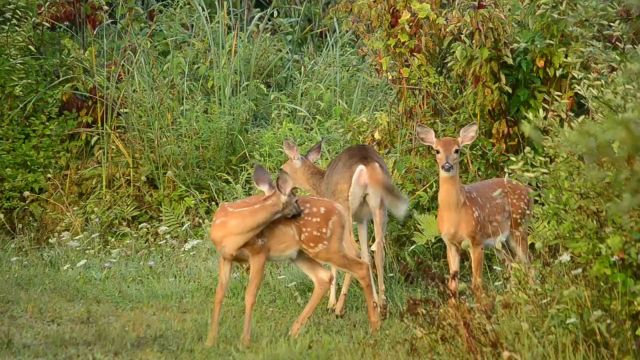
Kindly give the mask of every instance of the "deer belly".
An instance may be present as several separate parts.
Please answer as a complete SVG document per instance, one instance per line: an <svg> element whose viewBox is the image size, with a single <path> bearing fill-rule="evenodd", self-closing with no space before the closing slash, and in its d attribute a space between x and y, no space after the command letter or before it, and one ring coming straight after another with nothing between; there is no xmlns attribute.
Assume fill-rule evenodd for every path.
<svg viewBox="0 0 640 360"><path fill-rule="evenodd" d="M498 247L505 243L511 232L507 231L496 236L487 238L483 241L483 245L487 247L496 247L498 243L499 244L500 244Z"/></svg>
<svg viewBox="0 0 640 360"><path fill-rule="evenodd" d="M299 242L295 240L297 239L286 237L282 237L277 239L276 237L277 241L269 241L269 260L276 261L283 261L295 259L298 255L300 248Z"/></svg>
<svg viewBox="0 0 640 360"><path fill-rule="evenodd" d="M299 250L300 249L296 248L295 249L291 249L280 251L274 252L270 252L269 256L269 260L272 261L284 261L291 260L295 259L298 255Z"/></svg>

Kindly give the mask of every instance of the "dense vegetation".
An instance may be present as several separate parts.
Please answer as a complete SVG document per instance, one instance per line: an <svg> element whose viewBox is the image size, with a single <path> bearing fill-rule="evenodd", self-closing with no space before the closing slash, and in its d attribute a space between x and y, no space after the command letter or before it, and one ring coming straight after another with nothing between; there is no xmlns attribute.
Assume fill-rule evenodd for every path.
<svg viewBox="0 0 640 360"><path fill-rule="evenodd" d="M207 223L219 203L251 194L250 171L256 161L275 171L284 161L282 141L291 137L304 149L325 138L323 165L350 143L369 143L383 155L398 186L410 196L412 213L401 223L392 220L388 228L389 273L396 274L391 291L392 312L386 326L403 334L378 339L396 342L403 357L429 353L447 357L462 351L472 357L633 357L640 349L640 3L631 0L351 1L284 2L164 1L52 0L43 2L0 0L0 236L6 285L20 286L16 299L2 295L4 319L20 318L20 298L38 298L28 292L38 286L37 275L21 259L46 273L47 282L71 275L91 287L95 279L85 273L65 274L75 251L102 262L122 255L131 265L149 258L179 256L206 237ZM437 172L431 151L416 142L415 127L419 122L433 127L439 135L452 135L469 122L479 122L482 137L465 151L464 182L505 175L519 180L536 189L536 204L531 239L537 280L532 286L517 267L508 272L497 258L491 257L484 273L496 306L487 312L475 308L470 295L452 311L446 304L444 247L435 227ZM188 347L170 350L193 352L206 332L206 305L213 290L213 268L181 259L165 266L189 270L195 292L201 317L194 325ZM152 287L142 288L149 298L131 296L128 304L151 301L170 283L154 281ZM28 347L8 331L1 335L3 350L11 353ZM203 245L194 259L211 263L215 251ZM122 271L104 278L126 283L133 274ZM108 274L114 262L92 267L92 274ZM277 343L270 353L283 354L291 343ZM261 301L287 290L272 288ZM132 337L124 346L145 348ZM463 281L468 282L468 262L463 261ZM354 303L349 310L356 319L361 307ZM376 349L389 352L398 347L389 344ZM354 341L365 349L369 344L361 337ZM116 290L101 284L105 296ZM24 329L41 323L19 322ZM100 346L97 352L119 356ZM267 344L271 333L259 334ZM290 306L280 298L281 310ZM239 289L229 295L240 299ZM366 354L374 348L349 354Z"/></svg>

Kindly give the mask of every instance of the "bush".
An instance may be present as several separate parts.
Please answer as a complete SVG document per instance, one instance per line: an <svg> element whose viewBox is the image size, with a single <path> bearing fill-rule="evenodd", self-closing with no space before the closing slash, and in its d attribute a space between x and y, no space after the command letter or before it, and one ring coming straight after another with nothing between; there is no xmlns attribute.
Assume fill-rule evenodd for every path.
<svg viewBox="0 0 640 360"><path fill-rule="evenodd" d="M79 145L71 131L77 127L77 116L60 113L61 98L66 81L65 77L70 65L63 60L63 51L53 45L68 37L62 34L52 34L39 29L35 20L34 8L24 3L2 2L0 5L5 11L0 23L0 96L3 100L0 104L0 111L3 115L0 126L0 170L0 193L2 197L0 203L0 212L11 212L22 207L28 193L40 194L48 189L47 175L54 174L67 168L74 157Z"/></svg>

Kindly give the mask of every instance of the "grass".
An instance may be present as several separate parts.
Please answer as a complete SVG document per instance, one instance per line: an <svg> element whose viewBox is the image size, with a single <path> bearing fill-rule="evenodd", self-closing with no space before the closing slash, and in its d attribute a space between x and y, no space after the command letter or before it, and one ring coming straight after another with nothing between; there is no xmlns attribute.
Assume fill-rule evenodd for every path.
<svg viewBox="0 0 640 360"><path fill-rule="evenodd" d="M79 249L58 248L23 253L6 246L0 257L0 358L55 358L78 357L113 358L302 358L365 357L380 358L392 353L407 357L409 328L393 315L384 325L382 331L374 337L370 335L360 290L353 286L345 318L336 318L323 307L318 309L298 339L289 339L286 333L311 293L311 284L299 270L287 264L270 265L255 309L252 345L247 350L239 346L244 307L243 296L248 274L237 265L223 309L220 339L217 347L208 350L203 346L208 327L215 276L215 251L201 244L189 252L169 248L149 250L126 249L118 257L107 254L91 254ZM110 268L103 267L110 259L117 259ZM84 259L88 260L83 266L75 266ZM130 250L133 256L125 255Z"/></svg>
<svg viewBox="0 0 640 360"><path fill-rule="evenodd" d="M18 120L28 109L46 125L58 122L56 100L36 111L40 99L57 99L64 88L82 92L94 86L115 106L103 124L88 119L87 138L61 149L47 144L61 139L45 125L35 144L56 154L75 148L68 171L31 171L41 153L33 153L18 135L16 159L26 159L25 177L17 177L10 188L25 215L14 230L37 244L55 232L106 233L116 237L117 251L83 244L73 248L64 244L19 249L20 239L0 240L0 358L387 358L634 358L640 348L638 302L616 277L635 264L632 250L600 271L615 271L611 277L588 277L596 259L610 259L614 249L605 250L604 240L617 240L603 224L606 202L628 192L601 192L579 176L584 166L567 166L556 145L523 165L514 163L515 177L532 169L541 175L535 181L544 194L534 241L540 246L535 257L536 282L530 285L518 271L509 272L490 255L483 276L493 308L487 311L476 306L465 287L461 303L448 307L442 285L447 270L441 242L416 246L414 218L400 225L391 222L387 238L393 246L387 264L390 269L408 264L411 283L389 273L386 281L392 309L379 334L370 336L360 289L353 285L345 317L338 319L321 306L296 340L286 334L311 293L311 282L291 264L270 264L254 313L253 345L246 349L239 347L247 273L238 265L224 306L219 345L213 349L204 349L216 276L215 251L203 243L188 251L173 245L145 245L154 235L132 237L131 226L147 221L176 232L198 226L211 214L213 204L247 195L251 165L257 161L274 171L283 163L282 139L293 137L304 150L322 138L328 139L322 164L350 143L376 143L399 178L393 180L409 193L418 214L434 208L437 171L430 157L417 157L408 128L393 130L400 123L392 86L358 53L355 39L334 20L326 23L317 14L309 25L300 7L286 6L275 15L270 9L247 24L239 11L207 11L206 1L196 0L158 7L158 18L150 23L142 17L104 26L87 40L91 51L79 45L75 36L58 31L35 47L65 59L60 67L56 60L29 65L25 60L32 57L32 19L25 16L19 28L3 27L22 55L8 57L23 69L44 69L18 76L23 97L10 93L9 108ZM503 164L496 165L495 152L486 150L482 156L472 156L476 171L467 173L472 178L503 170ZM21 185L25 178L51 172L48 192L41 194L44 179ZM602 88L587 82L576 95L601 97ZM463 260L463 285L469 285L469 260ZM540 119L540 129L550 128L552 110ZM576 248L569 263L558 261L559 254ZM617 155L624 166L633 151L626 150ZM457 125L454 117L437 120L447 127ZM61 72L43 79L59 79L51 84L42 84L42 74ZM616 68L601 58L595 67ZM14 79L16 67L9 66L5 77ZM618 58L607 42L602 52ZM602 75L587 68L599 85ZM123 76L106 68L113 63ZM618 219L605 221L617 229ZM124 6L118 10L136 16ZM33 135L40 132L33 121Z"/></svg>
<svg viewBox="0 0 640 360"><path fill-rule="evenodd" d="M538 273L537 284L529 285L518 273L485 269L485 278L493 308L487 312L475 305L467 293L457 305L447 305L445 293L439 290L441 268L412 284L404 283L397 274L387 276L390 312L379 333L370 335L361 290L353 286L344 318L338 318L325 309L326 297L298 338L287 337L288 330L308 299L312 289L310 281L295 267L286 263L270 264L256 303L251 347L242 348L239 341L244 309L243 296L248 274L241 266L234 266L233 278L223 308L219 344L210 350L204 347L216 277L215 252L210 245L201 243L188 250L167 243L153 247L131 240L117 250L94 250L82 244L74 248L64 245L24 250L5 242L0 255L0 358L240 358L244 359L335 358L490 358L501 357L517 359L562 358L623 358L633 346L629 320L624 318L624 312L599 307L597 292L589 290L594 284L583 283L563 264L548 266L533 265ZM463 281L468 282L468 262L464 262Z"/></svg>

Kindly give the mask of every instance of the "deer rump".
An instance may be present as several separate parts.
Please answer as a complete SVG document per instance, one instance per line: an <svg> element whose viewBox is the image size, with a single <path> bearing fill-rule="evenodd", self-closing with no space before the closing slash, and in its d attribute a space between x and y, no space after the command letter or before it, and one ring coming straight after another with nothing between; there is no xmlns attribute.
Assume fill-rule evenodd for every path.
<svg viewBox="0 0 640 360"><path fill-rule="evenodd" d="M355 145L346 149L331 162L326 171L325 181L323 185L323 193L328 198L344 200L340 203L348 203L355 221L366 221L372 217L371 208L383 205L387 208L398 218L403 218L409 204L402 194L391 182L391 176L382 158L369 145ZM343 181L347 176L351 176L351 182ZM346 195L348 199L342 199Z"/></svg>

